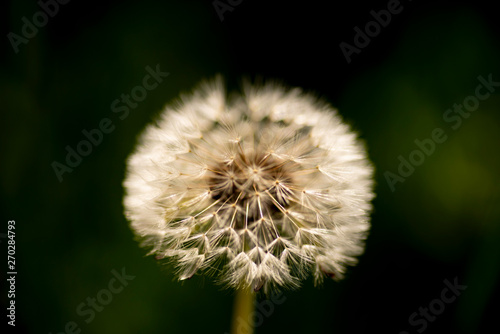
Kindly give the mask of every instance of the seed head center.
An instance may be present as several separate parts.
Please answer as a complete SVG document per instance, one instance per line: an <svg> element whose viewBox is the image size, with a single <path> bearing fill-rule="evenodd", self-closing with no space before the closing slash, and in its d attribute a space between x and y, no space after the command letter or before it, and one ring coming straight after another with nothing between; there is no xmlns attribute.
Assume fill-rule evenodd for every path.
<svg viewBox="0 0 500 334"><path fill-rule="evenodd" d="M212 198L239 207L244 211L247 207L256 212L249 212L249 218L260 219L261 212L266 212L266 214L271 216L280 212L275 203L285 204L282 196L277 196L278 188L285 182L289 182L291 179L287 163L269 155L260 154L244 155L242 154L237 156L229 163L220 163L210 168L209 185Z"/></svg>

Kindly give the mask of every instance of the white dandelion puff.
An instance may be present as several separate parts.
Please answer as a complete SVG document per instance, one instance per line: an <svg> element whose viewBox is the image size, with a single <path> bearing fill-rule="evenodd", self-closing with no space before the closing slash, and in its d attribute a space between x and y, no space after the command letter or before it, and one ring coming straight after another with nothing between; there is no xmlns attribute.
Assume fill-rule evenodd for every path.
<svg viewBox="0 0 500 334"><path fill-rule="evenodd" d="M128 159L124 203L126 214L136 235L156 258L168 258L176 264L180 281L201 272L217 275L219 281L235 288L270 289L284 287L297 287L310 273L318 284L326 277L341 279L348 265L353 265L364 249L364 240L367 236L373 191L373 168L368 160L364 146L355 133L345 124L334 109L297 89L288 90L276 84L269 84L259 87L245 86L243 95L228 101L220 78L209 84L204 84L192 95L183 97L175 106L166 108L158 121L145 129L134 152Z"/></svg>

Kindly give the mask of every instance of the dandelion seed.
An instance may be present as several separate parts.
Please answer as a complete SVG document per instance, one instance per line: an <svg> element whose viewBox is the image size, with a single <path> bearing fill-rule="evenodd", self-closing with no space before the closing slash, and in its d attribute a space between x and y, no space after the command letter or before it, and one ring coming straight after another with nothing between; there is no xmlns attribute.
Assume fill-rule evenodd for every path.
<svg viewBox="0 0 500 334"><path fill-rule="evenodd" d="M220 78L209 84L202 85L193 95L185 97L174 107L167 107L156 124L149 125L141 136L135 151L128 159L124 204L132 229L156 258L168 258L176 264L179 280L187 279L200 272L214 274L219 281L233 287L267 291L283 287L295 288L311 273L318 284L326 277L342 278L347 266L356 264L356 257L362 253L369 226L370 202L373 197L373 170L362 143L331 107L296 89L288 90L278 85L268 84L261 87L246 86L242 96L228 102Z"/></svg>

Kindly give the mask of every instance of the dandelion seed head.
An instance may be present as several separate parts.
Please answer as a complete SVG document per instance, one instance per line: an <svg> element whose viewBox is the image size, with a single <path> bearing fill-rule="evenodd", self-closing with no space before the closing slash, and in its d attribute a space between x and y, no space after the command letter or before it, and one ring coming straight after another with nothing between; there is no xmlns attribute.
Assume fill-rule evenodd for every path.
<svg viewBox="0 0 500 334"><path fill-rule="evenodd" d="M147 249L159 259L166 258L175 263L180 281L199 273L214 274L220 282L232 287L267 291L281 287L294 288L311 273L316 283L321 283L325 277L342 278L347 265L353 265L364 249L364 240L369 229L370 202L373 197L373 170L362 143L334 109L297 89L288 90L276 84L267 84L260 87L246 86L242 96L228 101L221 78L203 85L191 95L182 97L177 105L165 109L158 121L145 129L134 152L128 159L124 203L126 214L133 230Z"/></svg>

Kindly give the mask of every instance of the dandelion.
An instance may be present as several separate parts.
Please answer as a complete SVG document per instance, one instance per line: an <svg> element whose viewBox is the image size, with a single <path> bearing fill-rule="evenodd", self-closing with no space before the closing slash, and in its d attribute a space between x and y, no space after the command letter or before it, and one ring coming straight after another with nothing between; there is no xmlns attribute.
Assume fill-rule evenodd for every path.
<svg viewBox="0 0 500 334"><path fill-rule="evenodd" d="M370 202L373 197L373 171L362 142L332 107L297 89L286 89L274 83L256 87L246 84L243 95L228 99L220 79L202 85L191 96L183 96L177 104L166 108L155 124L149 125L141 136L135 151L128 159L124 204L132 228L144 246L159 259L170 259L175 264L180 281L199 273L214 274L218 281L234 288L270 291L281 288L296 288L307 276L312 275L316 283L321 283L325 277L341 279L348 265L354 265L362 252L369 227Z"/></svg>

